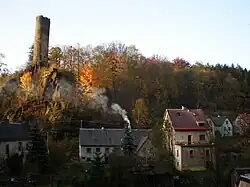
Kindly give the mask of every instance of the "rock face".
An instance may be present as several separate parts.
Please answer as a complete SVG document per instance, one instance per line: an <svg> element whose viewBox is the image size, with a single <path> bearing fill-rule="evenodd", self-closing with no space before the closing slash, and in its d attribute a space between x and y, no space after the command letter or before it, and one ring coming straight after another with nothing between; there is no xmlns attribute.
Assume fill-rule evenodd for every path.
<svg viewBox="0 0 250 187"><path fill-rule="evenodd" d="M54 91L52 98L52 99L56 101L57 100L62 99L69 102L70 101L72 100L74 92L75 87L74 84L65 78L61 78L57 80L57 83L55 88Z"/></svg>
<svg viewBox="0 0 250 187"><path fill-rule="evenodd" d="M3 93L5 95L11 95L16 92L19 86L19 82L18 79L14 78L9 78L11 79L7 80L6 81L1 88L1 93Z"/></svg>

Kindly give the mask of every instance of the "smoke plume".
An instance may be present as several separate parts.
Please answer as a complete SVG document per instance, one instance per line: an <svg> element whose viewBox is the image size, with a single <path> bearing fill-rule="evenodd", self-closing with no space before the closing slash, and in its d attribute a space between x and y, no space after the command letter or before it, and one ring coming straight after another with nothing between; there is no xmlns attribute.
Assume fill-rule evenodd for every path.
<svg viewBox="0 0 250 187"><path fill-rule="evenodd" d="M105 95L106 91L105 89L92 87L90 90L90 94L89 95L90 99L90 103L89 101L88 107L95 109L101 109L105 112L107 112L108 108L108 100L109 100L107 96Z"/></svg>
<svg viewBox="0 0 250 187"><path fill-rule="evenodd" d="M121 115L121 116L126 123L127 123L128 127L130 127L130 121L127 115L127 114L126 110L121 108L119 104L115 103L113 103L109 109L108 104L109 99L106 95L106 90L103 88L96 88L92 87L91 89L91 93L90 95L91 99L89 105L90 108L98 109L102 109L105 113L106 112L113 114L117 114Z"/></svg>
<svg viewBox="0 0 250 187"><path fill-rule="evenodd" d="M111 106L112 111L111 112L116 114L120 114L125 122L126 122L129 128L130 128L130 121L127 115L127 114L126 110L121 108L117 103L113 103Z"/></svg>

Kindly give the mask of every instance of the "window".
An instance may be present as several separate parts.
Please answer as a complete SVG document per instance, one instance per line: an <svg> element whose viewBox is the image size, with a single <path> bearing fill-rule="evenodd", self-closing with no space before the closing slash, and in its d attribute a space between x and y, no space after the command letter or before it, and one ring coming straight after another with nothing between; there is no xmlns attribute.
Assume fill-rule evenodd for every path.
<svg viewBox="0 0 250 187"><path fill-rule="evenodd" d="M96 152L100 152L100 148L96 148Z"/></svg>
<svg viewBox="0 0 250 187"><path fill-rule="evenodd" d="M228 120L227 121L226 119L225 124L228 124Z"/></svg>
<svg viewBox="0 0 250 187"><path fill-rule="evenodd" d="M22 149L22 142L18 142L18 150L21 151Z"/></svg>
<svg viewBox="0 0 250 187"><path fill-rule="evenodd" d="M110 148L105 148L105 153L109 153L110 152Z"/></svg>
<svg viewBox="0 0 250 187"><path fill-rule="evenodd" d="M88 162L91 161L91 158L88 157L87 160Z"/></svg>
<svg viewBox="0 0 250 187"><path fill-rule="evenodd" d="M194 152L195 151L191 150L189 152L190 157L193 158L194 156Z"/></svg>
<svg viewBox="0 0 250 187"><path fill-rule="evenodd" d="M211 155L210 154L209 150L206 150L206 155L207 157Z"/></svg>
<svg viewBox="0 0 250 187"><path fill-rule="evenodd" d="M199 135L200 142L201 141L205 141L205 135L203 134L201 135Z"/></svg>
<svg viewBox="0 0 250 187"><path fill-rule="evenodd" d="M200 127L204 127L205 125L205 123L203 122L198 122L198 126Z"/></svg>
<svg viewBox="0 0 250 187"><path fill-rule="evenodd" d="M188 135L188 144L191 144L192 135Z"/></svg>
<svg viewBox="0 0 250 187"><path fill-rule="evenodd" d="M6 144L6 150L5 148L6 154L7 155L9 155L9 144Z"/></svg>
<svg viewBox="0 0 250 187"><path fill-rule="evenodd" d="M87 148L87 153L91 153L91 148Z"/></svg>
<svg viewBox="0 0 250 187"><path fill-rule="evenodd" d="M179 162L176 163L177 167L179 167Z"/></svg>
<svg viewBox="0 0 250 187"><path fill-rule="evenodd" d="M232 128L228 127L228 131L231 131L231 129Z"/></svg>
<svg viewBox="0 0 250 187"><path fill-rule="evenodd" d="M224 131L228 130L226 129L228 128L224 127Z"/></svg>
<svg viewBox="0 0 250 187"><path fill-rule="evenodd" d="M177 157L179 157L179 150L177 150L176 153Z"/></svg>

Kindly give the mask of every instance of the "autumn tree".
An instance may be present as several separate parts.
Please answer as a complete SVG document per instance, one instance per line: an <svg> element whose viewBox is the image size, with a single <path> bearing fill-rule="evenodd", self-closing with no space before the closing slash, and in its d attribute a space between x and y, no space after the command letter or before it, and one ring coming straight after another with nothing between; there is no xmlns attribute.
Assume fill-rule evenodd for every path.
<svg viewBox="0 0 250 187"><path fill-rule="evenodd" d="M185 60L185 59L177 57L177 58L174 59L173 62L172 62L175 69L181 69L185 68L190 67L190 63Z"/></svg>
<svg viewBox="0 0 250 187"><path fill-rule="evenodd" d="M149 117L148 108L144 100L140 98L141 99L137 99L134 106L133 113L133 118L137 126L137 127L141 128L142 127L146 127L150 124Z"/></svg>
<svg viewBox="0 0 250 187"><path fill-rule="evenodd" d="M50 47L49 53L49 57L48 55L49 61L50 64L55 64L59 67L60 67L62 58L63 56L62 49L59 47L52 47L51 49Z"/></svg>
<svg viewBox="0 0 250 187"><path fill-rule="evenodd" d="M100 76L96 76L98 80L103 87L109 88L113 90L112 97L113 98L115 99L117 95L116 94L115 92L121 88L122 86L121 82L118 81L118 77L120 77L123 71L124 72L126 69L126 65L123 60L122 56L118 55L116 52L112 51L108 52L105 52L105 53L102 60L95 69L95 75L99 75Z"/></svg>

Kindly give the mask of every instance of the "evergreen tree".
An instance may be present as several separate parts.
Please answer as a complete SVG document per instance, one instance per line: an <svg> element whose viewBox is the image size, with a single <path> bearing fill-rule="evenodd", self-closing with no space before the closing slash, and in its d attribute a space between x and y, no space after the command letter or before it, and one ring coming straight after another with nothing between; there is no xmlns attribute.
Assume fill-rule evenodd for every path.
<svg viewBox="0 0 250 187"><path fill-rule="evenodd" d="M102 184L104 176L104 165L102 159L103 157L99 154L101 153L96 153L95 156L94 160L92 161L90 181L91 186L100 186Z"/></svg>
<svg viewBox="0 0 250 187"><path fill-rule="evenodd" d="M6 161L7 162L8 172L11 176L20 176L22 172L23 168L23 153L21 154L16 154L9 156L8 157Z"/></svg>
<svg viewBox="0 0 250 187"><path fill-rule="evenodd" d="M35 124L30 130L30 138L31 140L27 147L28 151L28 162L35 164L35 167L38 172L43 173L48 167L48 157L47 150L44 138L37 126L37 124Z"/></svg>
<svg viewBox="0 0 250 187"><path fill-rule="evenodd" d="M131 156L135 154L136 147L132 132L131 128L127 127L126 127L124 131L124 136L122 140L122 148L124 155L129 156Z"/></svg>

